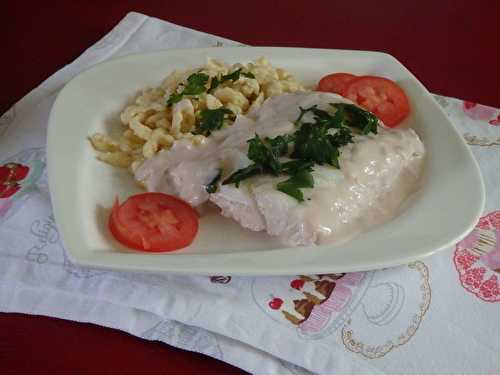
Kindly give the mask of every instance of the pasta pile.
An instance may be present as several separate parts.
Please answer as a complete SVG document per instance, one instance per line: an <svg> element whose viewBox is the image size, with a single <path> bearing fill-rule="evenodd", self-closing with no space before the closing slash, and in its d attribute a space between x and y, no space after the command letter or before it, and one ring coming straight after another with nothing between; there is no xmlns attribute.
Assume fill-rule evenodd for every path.
<svg viewBox="0 0 500 375"><path fill-rule="evenodd" d="M205 143L207 134L200 134L198 127L202 111L223 108L234 115L224 119L224 126L233 124L235 115L243 114L260 106L265 99L282 93L299 91L304 89L296 79L286 70L274 67L263 57L251 63L228 65L216 60L208 59L206 64L201 68L182 71L175 71L166 78L159 87L143 89L133 105L127 106L121 114L121 121L126 128L117 140L98 132L90 137L91 144L98 152L98 159L116 167L128 168L133 172L147 159L152 157L161 150L169 149L178 139L190 139L194 144L199 145ZM194 95L182 95L183 90L189 86L189 77L200 73L209 76L202 93ZM171 100L177 95L176 101Z"/></svg>

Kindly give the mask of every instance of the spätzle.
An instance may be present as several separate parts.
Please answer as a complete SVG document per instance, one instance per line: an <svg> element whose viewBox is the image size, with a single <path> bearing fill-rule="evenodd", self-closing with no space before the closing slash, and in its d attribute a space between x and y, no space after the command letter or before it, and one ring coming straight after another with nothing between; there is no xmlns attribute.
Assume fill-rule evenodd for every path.
<svg viewBox="0 0 500 375"><path fill-rule="evenodd" d="M234 117L224 118L224 125L232 125L235 115L242 114L257 108L269 97L283 93L304 90L301 84L287 71L281 68L275 68L263 57L251 63L230 65L210 58L202 68L179 71L174 71L157 87L143 89L133 104L128 106L121 112L120 119L125 128L118 140L97 132L88 138L98 154L98 159L116 167L128 168L133 172L146 160L152 157L161 150L169 150L178 139L189 139L195 145L205 144L206 136L196 131L203 111L215 111L223 108L232 112ZM188 77L201 74L209 77L201 92L195 95L183 92L189 85ZM177 100L169 105L169 100L175 96Z"/></svg>

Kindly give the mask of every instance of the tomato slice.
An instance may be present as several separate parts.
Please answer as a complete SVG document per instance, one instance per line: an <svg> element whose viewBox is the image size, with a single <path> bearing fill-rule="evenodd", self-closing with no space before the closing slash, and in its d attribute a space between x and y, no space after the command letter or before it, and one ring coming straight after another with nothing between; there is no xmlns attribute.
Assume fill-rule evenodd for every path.
<svg viewBox="0 0 500 375"><path fill-rule="evenodd" d="M361 76L350 81L345 88L343 95L349 99L375 114L387 127L395 127L408 116L410 110L408 98L403 90L393 81L382 77L370 76Z"/></svg>
<svg viewBox="0 0 500 375"><path fill-rule="evenodd" d="M325 76L320 80L318 84L317 91L330 92L336 93L342 95L348 83L357 77L355 75L348 73L334 73Z"/></svg>
<svg viewBox="0 0 500 375"><path fill-rule="evenodd" d="M121 206L117 198L108 221L110 231L117 240L126 246L134 249L154 252L171 251L189 246L197 234L198 228L198 213L187 203L175 197L161 193L144 193L129 197Z"/></svg>

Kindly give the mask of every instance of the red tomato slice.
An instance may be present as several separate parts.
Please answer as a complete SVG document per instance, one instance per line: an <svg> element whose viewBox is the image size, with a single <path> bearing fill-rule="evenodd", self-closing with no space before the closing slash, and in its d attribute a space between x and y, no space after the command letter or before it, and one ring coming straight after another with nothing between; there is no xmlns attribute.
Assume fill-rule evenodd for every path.
<svg viewBox="0 0 500 375"><path fill-rule="evenodd" d="M357 77L355 75L348 73L334 73L325 76L320 80L318 84L317 91L330 92L336 93L342 95L348 83Z"/></svg>
<svg viewBox="0 0 500 375"><path fill-rule="evenodd" d="M134 249L154 252L171 251L189 246L198 232L198 213L187 203L175 197L161 193L144 193L129 197L122 205L116 200L109 218L109 228L114 237L120 242L126 246Z"/></svg>
<svg viewBox="0 0 500 375"><path fill-rule="evenodd" d="M359 104L359 105L372 112L388 127L395 127L408 116L410 110L408 98L402 89L393 81L382 77L370 76L361 76L348 83L343 94L347 98Z"/></svg>

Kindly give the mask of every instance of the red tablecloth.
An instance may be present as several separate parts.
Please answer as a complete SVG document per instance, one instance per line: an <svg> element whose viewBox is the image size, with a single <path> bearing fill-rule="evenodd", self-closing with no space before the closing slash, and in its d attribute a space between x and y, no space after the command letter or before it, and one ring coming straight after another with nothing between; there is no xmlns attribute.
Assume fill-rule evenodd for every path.
<svg viewBox="0 0 500 375"><path fill-rule="evenodd" d="M411 70L431 92L452 96L500 107L500 51L498 47L500 2L435 1L425 0L402 6L400 1L366 2L307 1L259 1L242 4L232 1L205 2L169 1L110 1L106 2L72 1L21 2L4 0L0 4L0 34L3 38L3 52L0 61L1 82L0 97L0 112L4 111L48 76L75 58L110 30L128 11L137 11L182 25L253 45L297 46L385 51L393 55ZM148 342L123 333L89 324L80 324L50 318L0 313L0 367L2 374L22 374L69 373L73 374L106 373L134 374L141 373L214 374L239 374L243 371L207 357L179 350L163 344ZM52 357L55 347L59 358Z"/></svg>

